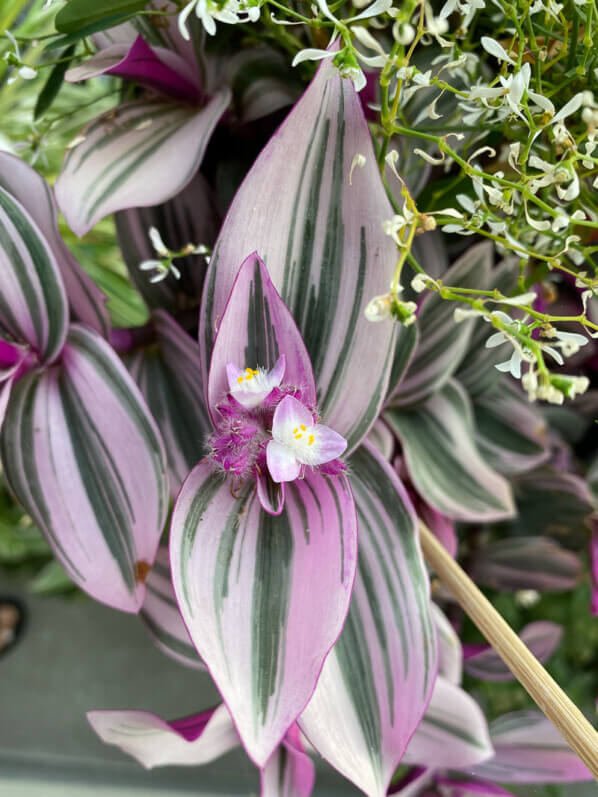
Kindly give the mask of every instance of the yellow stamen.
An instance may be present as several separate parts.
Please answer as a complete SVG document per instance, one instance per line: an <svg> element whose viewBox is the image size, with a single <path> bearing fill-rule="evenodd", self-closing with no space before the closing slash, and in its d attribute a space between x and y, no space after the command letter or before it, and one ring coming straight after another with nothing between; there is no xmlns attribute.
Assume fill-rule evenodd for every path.
<svg viewBox="0 0 598 797"><path fill-rule="evenodd" d="M298 433L300 434L295 434L295 439L301 439L303 435L301 434L303 433Z"/></svg>
<svg viewBox="0 0 598 797"><path fill-rule="evenodd" d="M249 381L253 379L253 375L254 374L250 373L246 375L245 378L246 381Z"/></svg>
<svg viewBox="0 0 598 797"><path fill-rule="evenodd" d="M237 380L237 381L240 385L243 381L243 376L239 376Z"/></svg>
<svg viewBox="0 0 598 797"><path fill-rule="evenodd" d="M313 434L309 436L308 445L310 446L314 443L315 437Z"/></svg>
<svg viewBox="0 0 598 797"><path fill-rule="evenodd" d="M306 429L305 425L301 424L300 428L301 428L302 431L306 431Z"/></svg>

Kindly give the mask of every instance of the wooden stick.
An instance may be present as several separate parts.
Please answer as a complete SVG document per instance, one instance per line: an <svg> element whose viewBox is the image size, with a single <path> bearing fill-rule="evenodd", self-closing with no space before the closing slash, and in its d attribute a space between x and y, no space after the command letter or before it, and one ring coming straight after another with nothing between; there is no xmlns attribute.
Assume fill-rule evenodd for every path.
<svg viewBox="0 0 598 797"><path fill-rule="evenodd" d="M583 761L598 782L598 734L579 709L568 697L521 640L427 527L420 521L420 538L424 556L442 582L530 695L541 710L559 731L570 746Z"/></svg>

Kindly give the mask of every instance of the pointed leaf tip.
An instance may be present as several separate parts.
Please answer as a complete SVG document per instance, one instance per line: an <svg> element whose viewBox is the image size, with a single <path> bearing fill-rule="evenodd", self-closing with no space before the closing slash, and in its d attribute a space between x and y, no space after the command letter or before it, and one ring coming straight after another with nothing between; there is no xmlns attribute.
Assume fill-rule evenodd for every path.
<svg viewBox="0 0 598 797"><path fill-rule="evenodd" d="M276 517L262 511L253 484L249 484L234 498L227 483L205 463L197 466L185 482L174 508L171 530L171 563L174 588L185 623L198 650L228 706L248 754L259 767L264 765L312 693L325 657L341 631L348 607L356 566L356 508L345 476L327 477L311 471L303 480L285 486L285 510Z"/></svg>
<svg viewBox="0 0 598 797"><path fill-rule="evenodd" d="M231 363L241 368L260 368L271 371L284 356L284 382L300 388L303 402L308 406L316 407L316 391L310 358L294 319L272 283L267 267L255 251L242 262L235 280L218 329L211 358L208 380L208 405L213 419L216 405L229 390L227 378L227 365Z"/></svg>
<svg viewBox="0 0 598 797"><path fill-rule="evenodd" d="M431 614L428 577L419 546L414 513L406 492L391 468L373 448L362 446L350 457L351 479L359 521L359 563L349 614L341 636L324 664L315 692L297 722L310 742L327 761L371 797L383 797L410 739L421 719L431 695L437 668L436 637Z"/></svg>
<svg viewBox="0 0 598 797"><path fill-rule="evenodd" d="M396 327L390 320L374 326L365 319L364 310L371 297L387 291L396 257L395 245L382 229L382 221L393 215L376 164L370 133L352 82L341 78L333 64L326 60L300 100L258 158L237 193L223 225L208 272L201 317L200 342L205 362L209 361L214 343L214 329L222 316L241 260L255 249L264 259L275 287L295 319L311 359L318 391L318 402L323 421L348 440L349 451L357 445L377 417L386 390L392 363ZM365 166L350 173L355 154L365 155Z"/></svg>

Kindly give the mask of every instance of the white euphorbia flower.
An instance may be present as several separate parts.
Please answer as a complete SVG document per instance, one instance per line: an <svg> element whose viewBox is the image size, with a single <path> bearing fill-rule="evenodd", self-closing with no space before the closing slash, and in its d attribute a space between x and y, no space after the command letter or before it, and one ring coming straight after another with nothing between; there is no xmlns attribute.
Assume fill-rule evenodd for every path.
<svg viewBox="0 0 598 797"><path fill-rule="evenodd" d="M227 363L226 370L230 393L242 406L248 409L252 409L260 405L269 394L276 388L280 386L285 372L286 362L285 356L283 354L270 371L260 368L256 369L248 368L243 369L232 363Z"/></svg>
<svg viewBox="0 0 598 797"><path fill-rule="evenodd" d="M184 39L190 40L190 35L187 26L187 19L193 11L201 21L204 28L209 35L216 35L216 21L228 24L236 24L240 22L256 22L260 15L260 8L258 3L251 0L228 0L221 4L212 0L191 0L179 14L178 23L179 30Z"/></svg>
<svg viewBox="0 0 598 797"><path fill-rule="evenodd" d="M551 164L535 155L531 155L528 162L531 168L538 169L542 174L531 181L529 185L529 190L534 194L541 188L549 185L554 184L559 198L564 201L570 201L578 196L580 190L579 179L575 168L563 163Z"/></svg>
<svg viewBox="0 0 598 797"><path fill-rule="evenodd" d="M468 0L466 3L461 0L447 0L439 13L439 19L446 19L455 11L459 11L463 17L460 27L466 31L478 10L485 10L485 0Z"/></svg>

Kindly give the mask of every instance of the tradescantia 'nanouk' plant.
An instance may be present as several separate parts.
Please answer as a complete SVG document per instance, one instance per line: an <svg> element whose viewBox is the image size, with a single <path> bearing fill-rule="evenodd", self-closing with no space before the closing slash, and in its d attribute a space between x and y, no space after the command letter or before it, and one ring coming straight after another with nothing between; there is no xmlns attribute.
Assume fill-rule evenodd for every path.
<svg viewBox="0 0 598 797"><path fill-rule="evenodd" d="M494 650L482 644L423 562L417 530L422 521L479 584L515 595L526 610L547 590L572 589L579 581L596 505L596 460L584 476L576 433L585 417L543 412L531 400L562 401L588 389L592 367L587 336L551 323L577 323L591 336L597 328L592 241L562 232L575 222L598 218L582 184L594 169L592 121L580 183L574 154L557 168L548 162L547 146L569 147L564 123L591 98L570 99L559 109L542 93L539 55L533 72L516 49L482 35L481 47L502 70L493 85L464 86L473 73L471 21L484 4L447 3L440 11L426 1L394 9L389 0L307 8L248 2L140 2L100 0L92 15L86 0L69 0L55 15L64 50L44 91L85 92L90 80L112 89L114 104L74 134L53 189L24 160L0 151L0 448L4 478L75 585L112 608L140 615L159 646L181 664L209 672L224 702L213 708L191 705L189 717L168 721L141 709L88 712L89 722L103 741L119 746L145 766L204 764L240 745L260 771L262 797L310 797L316 777L312 757L318 755L370 797L510 795L503 784L587 781L592 775L545 718L536 711L493 711L473 684L511 679ZM146 324L114 329L104 294L81 267L59 234L57 207L79 237L114 213L120 250L148 309ZM564 635L561 623L525 616L521 636L542 662L550 659ZM497 154L483 136L508 120L516 127L499 170L480 160ZM550 316L547 272L561 269L573 310ZM5 62L23 79L31 78L16 41ZM448 234L482 239L447 252ZM562 264L571 251L588 261L586 272ZM566 357L581 375L548 370L546 358L562 367ZM300 68L305 90L300 98L288 62ZM471 132L442 132L443 115ZM457 33L445 39L452 14L463 17ZM420 91L439 90L426 110ZM419 44L424 52L419 68L409 63ZM424 149L410 149L409 136L420 136ZM445 178L438 167L461 169ZM580 204L568 212L556 202Z"/></svg>

